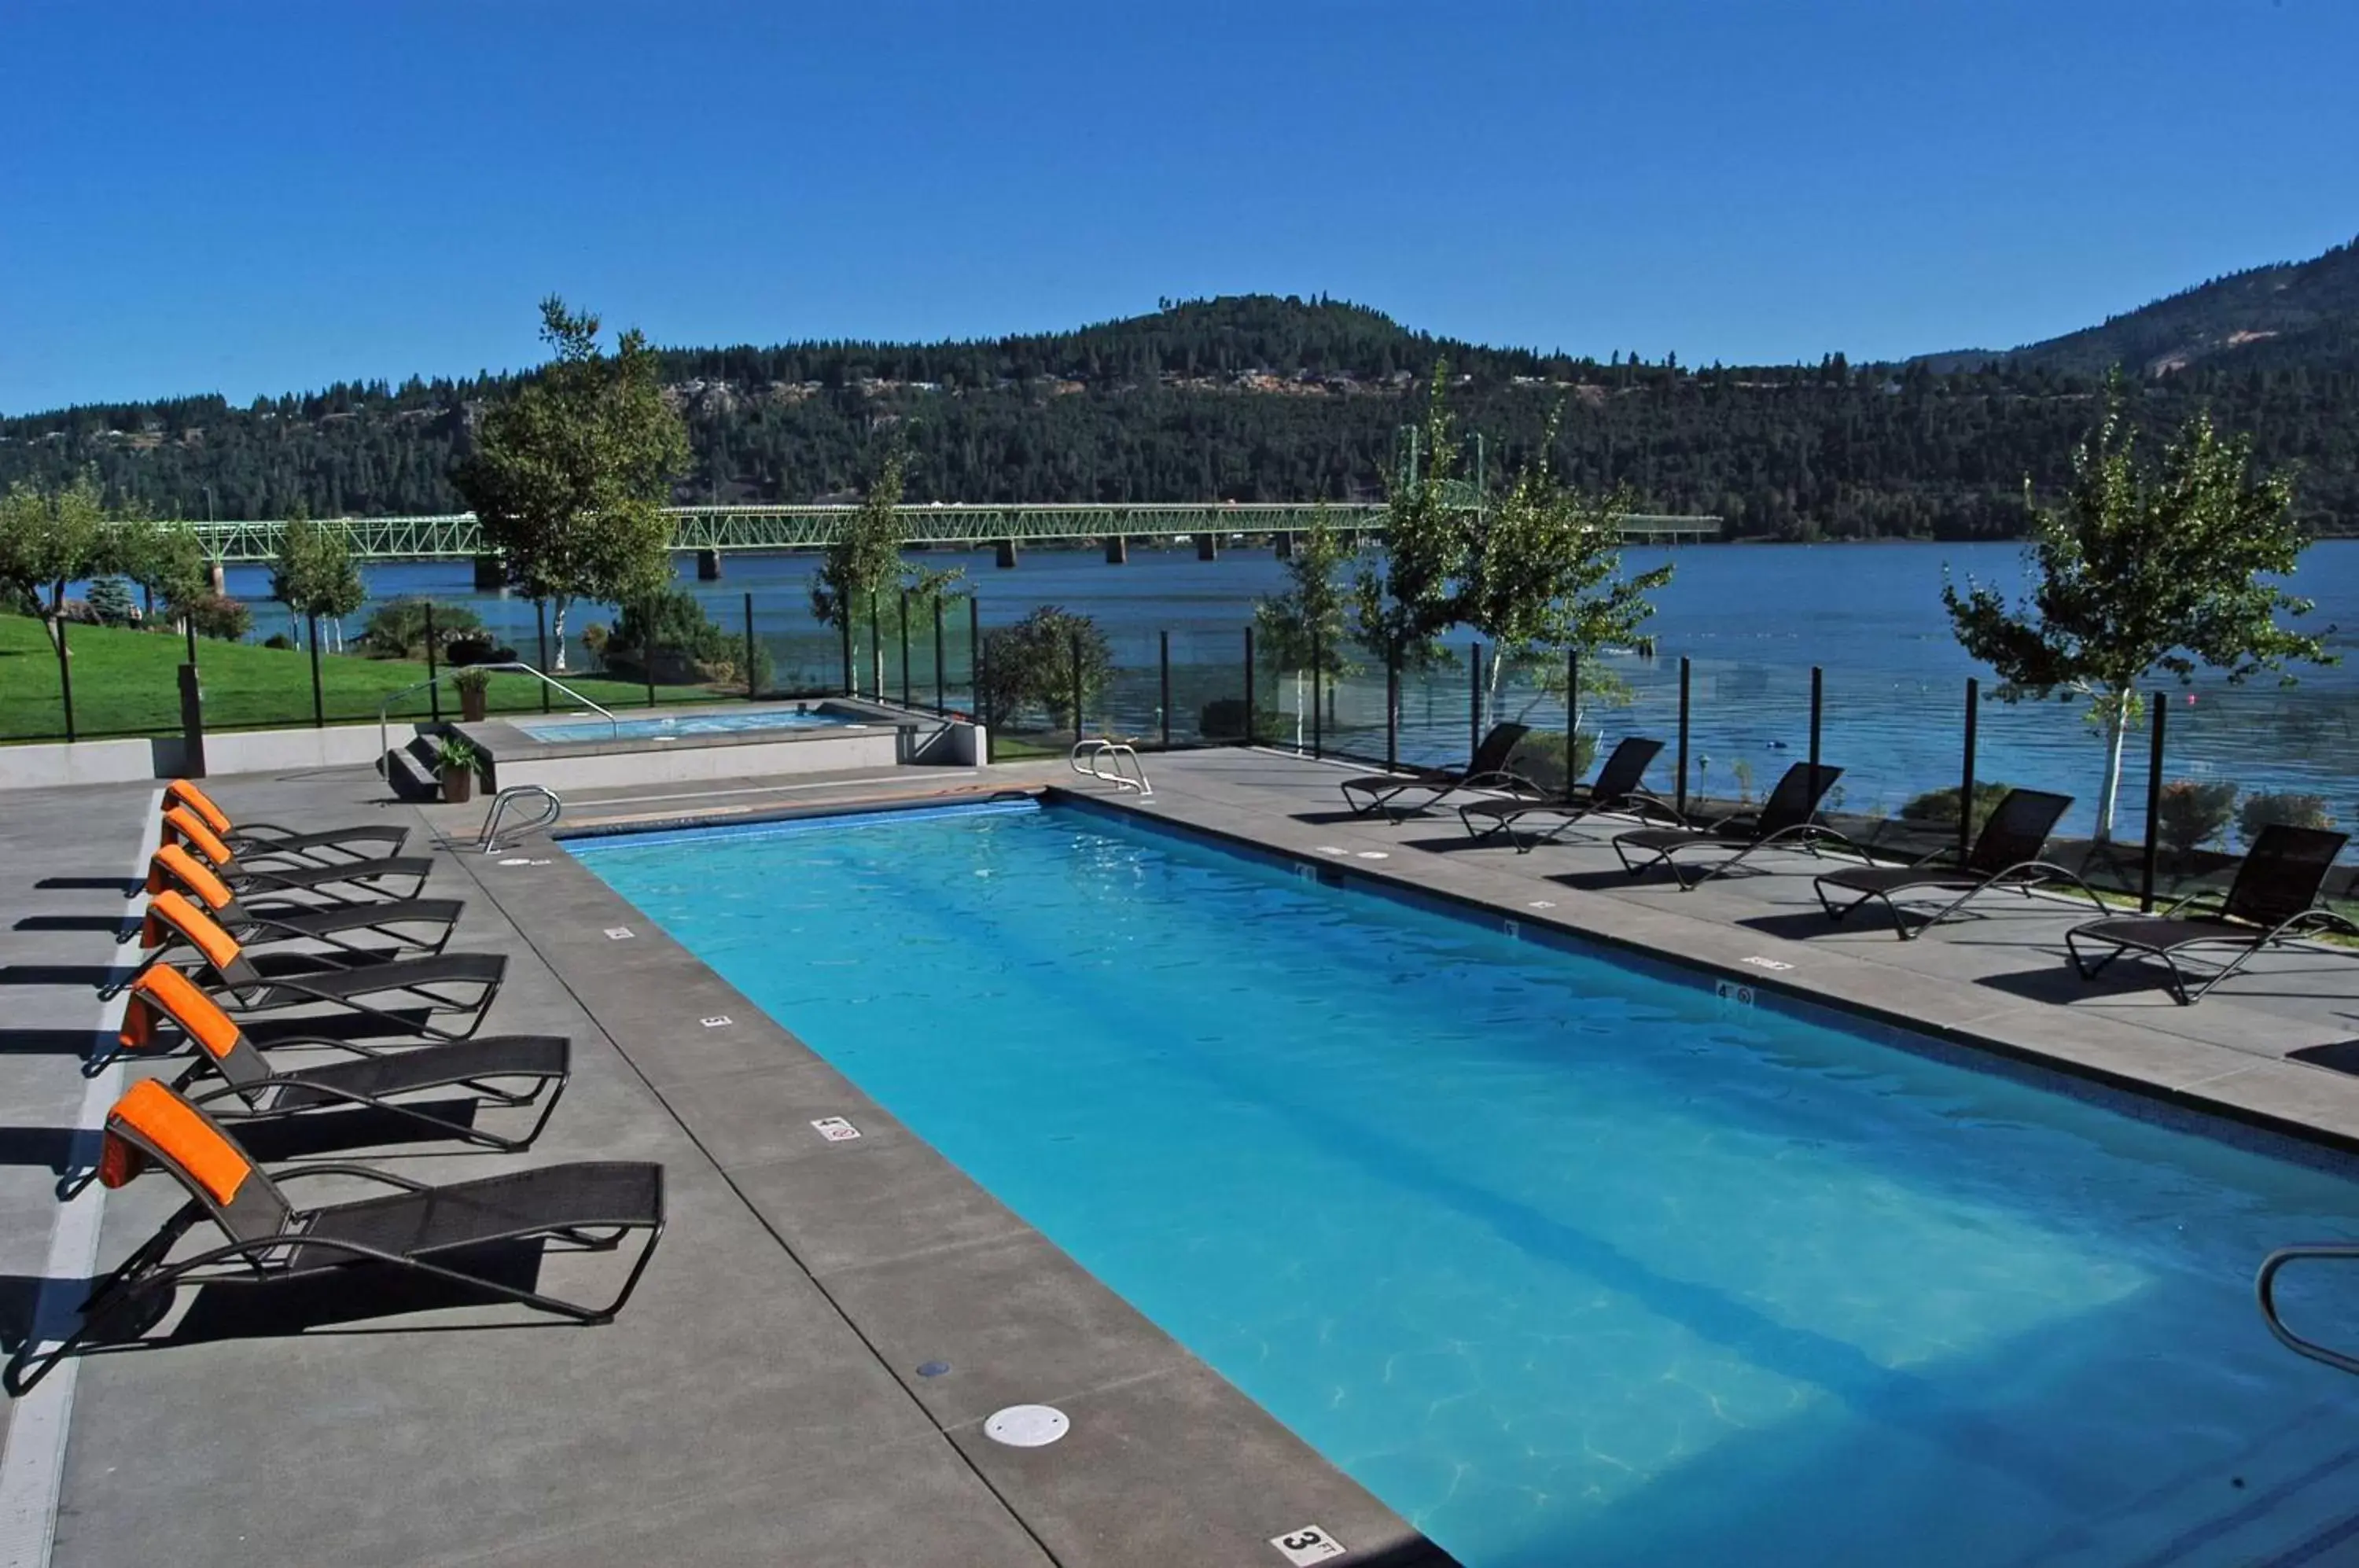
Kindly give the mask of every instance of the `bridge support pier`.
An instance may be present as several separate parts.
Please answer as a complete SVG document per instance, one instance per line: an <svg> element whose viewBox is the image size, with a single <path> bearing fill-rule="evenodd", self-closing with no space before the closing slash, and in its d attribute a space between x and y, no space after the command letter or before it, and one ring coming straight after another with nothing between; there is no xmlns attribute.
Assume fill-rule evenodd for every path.
<svg viewBox="0 0 2359 1568"><path fill-rule="evenodd" d="M697 552L697 577L700 582L716 582L722 579L721 553L717 549L700 549Z"/></svg>
<svg viewBox="0 0 2359 1568"><path fill-rule="evenodd" d="M1127 536L1115 534L1106 536L1103 542L1105 562L1110 565L1122 565L1127 562Z"/></svg>
<svg viewBox="0 0 2359 1568"><path fill-rule="evenodd" d="M1204 561L1216 561L1219 558L1220 537L1216 532L1203 531L1196 535L1197 550L1199 560Z"/></svg>
<svg viewBox="0 0 2359 1568"><path fill-rule="evenodd" d="M1017 554L1016 541L1011 539L1004 539L996 544L996 565L999 570L1013 570L1017 565Z"/></svg>
<svg viewBox="0 0 2359 1568"><path fill-rule="evenodd" d="M1298 552L1298 536L1293 530L1280 530L1272 537L1275 558L1282 561L1294 560Z"/></svg>
<svg viewBox="0 0 2359 1568"><path fill-rule="evenodd" d="M209 578L212 593L218 596L226 594L224 563L219 560L215 560L209 563Z"/></svg>
<svg viewBox="0 0 2359 1568"><path fill-rule="evenodd" d="M497 591L505 586L506 582L504 562L499 556L484 554L473 557L473 586L477 592Z"/></svg>

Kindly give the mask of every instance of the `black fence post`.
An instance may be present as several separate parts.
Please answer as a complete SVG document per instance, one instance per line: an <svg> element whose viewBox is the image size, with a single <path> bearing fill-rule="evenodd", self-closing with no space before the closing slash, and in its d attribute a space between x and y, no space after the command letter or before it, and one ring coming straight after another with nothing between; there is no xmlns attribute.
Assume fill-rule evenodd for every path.
<svg viewBox="0 0 2359 1568"><path fill-rule="evenodd" d="M1077 746L1084 737L1084 690L1082 634L1077 630L1071 635L1071 698L1074 710L1074 741Z"/></svg>
<svg viewBox="0 0 2359 1568"><path fill-rule="evenodd" d="M884 647L881 635L881 615L876 593L872 589L868 596L871 614L869 672L875 687L874 699L881 703L886 696Z"/></svg>
<svg viewBox="0 0 2359 1568"><path fill-rule="evenodd" d="M197 634L193 616L183 616L183 626L189 664L195 666L199 663Z"/></svg>
<svg viewBox="0 0 2359 1568"><path fill-rule="evenodd" d="M969 599L970 670L971 705L980 721L983 712L983 691L984 642L980 629L979 614L979 595L971 595Z"/></svg>
<svg viewBox="0 0 2359 1568"><path fill-rule="evenodd" d="M1392 772L1397 768L1397 737L1400 694L1400 665L1397 640L1387 642L1386 660L1386 769Z"/></svg>
<svg viewBox="0 0 2359 1568"><path fill-rule="evenodd" d="M1974 825L1973 820L1979 700L1979 679L1969 676L1966 685L1966 707L1963 730L1962 766L1957 850L1960 866L1965 866L1971 851Z"/></svg>
<svg viewBox="0 0 2359 1568"><path fill-rule="evenodd" d="M853 613L848 601L839 601L840 625L844 695L851 698L858 694L853 674Z"/></svg>
<svg viewBox="0 0 2359 1568"><path fill-rule="evenodd" d="M935 709L938 714L947 714L947 682L945 660L944 607L942 596L938 590L932 599L932 610L936 696Z"/></svg>
<svg viewBox="0 0 2359 1568"><path fill-rule="evenodd" d="M77 729L74 714L68 642L68 621L63 614L60 601L52 620L56 635L56 649L60 672L62 715L66 740L71 743L77 739Z"/></svg>
<svg viewBox="0 0 2359 1568"><path fill-rule="evenodd" d="M1315 624L1311 629L1310 656L1311 754L1315 759L1323 757L1323 735L1322 641L1320 629Z"/></svg>
<svg viewBox="0 0 2359 1568"><path fill-rule="evenodd" d="M657 638L657 620L654 604L650 602L643 606L644 626L641 653L647 704L651 708L657 705L656 681L654 671ZM544 684L542 689L545 702L548 687Z"/></svg>
<svg viewBox="0 0 2359 1568"><path fill-rule="evenodd" d="M1243 744L1249 746L1254 744L1256 731L1254 630L1249 625L1244 631L1245 660L1244 664L1245 682L1245 735Z"/></svg>
<svg viewBox="0 0 2359 1568"><path fill-rule="evenodd" d="M1821 759L1821 740L1822 712L1822 668L1813 665L1810 673L1810 700L1808 748L1808 760L1812 770L1810 776L1814 782Z"/></svg>
<svg viewBox="0 0 2359 1568"><path fill-rule="evenodd" d="M1567 655L1566 740L1565 762L1566 773L1564 797L1568 803L1575 800L1580 766L1577 755L1578 704L1580 683L1580 662L1578 648L1569 648Z"/></svg>
<svg viewBox="0 0 2359 1568"><path fill-rule="evenodd" d="M1470 645L1471 689L1470 735L1469 760L1480 751L1484 734L1483 711L1484 682L1483 678L1483 647L1478 641Z"/></svg>
<svg viewBox="0 0 2359 1568"><path fill-rule="evenodd" d="M2141 877L2141 911L2149 913L2155 909L2158 853L2158 829L2165 751L2167 692L2156 692L2152 699L2152 716L2145 835Z"/></svg>
<svg viewBox="0 0 2359 1568"><path fill-rule="evenodd" d="M535 600L537 643L538 660L537 669L545 675L549 668L548 631L545 598ZM545 713L550 711L549 689L545 681L538 681L540 711ZM647 657L647 650L644 647L640 651L644 664ZM643 640L651 641L651 634L643 633Z"/></svg>
<svg viewBox="0 0 2359 1568"><path fill-rule="evenodd" d="M1681 656L1680 660L1679 705L1677 731L1677 778L1674 805L1675 812L1683 819L1686 814L1688 786L1690 696L1690 662L1688 656Z"/></svg>
<svg viewBox="0 0 2359 1568"><path fill-rule="evenodd" d="M906 588L901 591L899 600L899 643L901 671L901 705L905 710L911 705L912 693L908 612L908 593Z"/></svg>
<svg viewBox="0 0 2359 1568"><path fill-rule="evenodd" d="M430 602L423 605L425 653L429 681L429 711L430 721L440 722L438 649L432 605Z"/></svg>
<svg viewBox="0 0 2359 1568"><path fill-rule="evenodd" d="M183 778L201 779L207 776L204 728L198 667L192 662L179 666L178 678L182 731L182 751L179 770Z"/></svg>
<svg viewBox="0 0 2359 1568"><path fill-rule="evenodd" d="M310 652L310 678L313 701L315 728L324 728L324 710L319 644L319 626L317 615L307 615L306 618Z"/></svg>
<svg viewBox="0 0 2359 1568"><path fill-rule="evenodd" d="M1158 639L1160 740L1162 749L1169 750L1171 744L1171 684L1169 630L1159 631Z"/></svg>
<svg viewBox="0 0 2359 1568"><path fill-rule="evenodd" d="M757 700L760 694L757 675L756 644L754 617L753 594L748 591L744 593L744 621L745 653L745 668L748 701Z"/></svg>

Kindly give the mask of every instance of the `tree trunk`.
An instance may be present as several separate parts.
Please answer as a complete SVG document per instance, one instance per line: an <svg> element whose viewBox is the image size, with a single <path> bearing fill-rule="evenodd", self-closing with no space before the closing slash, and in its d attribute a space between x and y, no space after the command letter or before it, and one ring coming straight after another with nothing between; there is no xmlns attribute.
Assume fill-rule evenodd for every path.
<svg viewBox="0 0 2359 1568"><path fill-rule="evenodd" d="M869 595L872 687L875 699L882 702L886 691L885 654L877 597L873 591Z"/></svg>
<svg viewBox="0 0 2359 1568"><path fill-rule="evenodd" d="M2109 844L2113 837L2115 816L2115 802L2122 772L2122 756L2127 717L2125 694L2115 694L2105 721L2106 755L2104 780L2097 804L2098 811L2094 838L2097 844Z"/></svg>
<svg viewBox="0 0 2359 1568"><path fill-rule="evenodd" d="M1296 702L1296 724L1295 746L1298 753L1304 751L1306 686L1305 672L1298 668L1293 673Z"/></svg>
<svg viewBox="0 0 2359 1568"><path fill-rule="evenodd" d="M570 596L558 596L552 599L552 615L551 631L554 646L553 670L560 674L567 670L565 627L565 619L571 602ZM643 648L640 651L643 662L652 658L652 648ZM644 635L644 641L653 643L653 628L651 623Z"/></svg>
<svg viewBox="0 0 2359 1568"><path fill-rule="evenodd" d="M54 650L58 646L62 636L61 627L63 614L65 582L60 580L53 583L50 613L43 623L45 632L49 635Z"/></svg>

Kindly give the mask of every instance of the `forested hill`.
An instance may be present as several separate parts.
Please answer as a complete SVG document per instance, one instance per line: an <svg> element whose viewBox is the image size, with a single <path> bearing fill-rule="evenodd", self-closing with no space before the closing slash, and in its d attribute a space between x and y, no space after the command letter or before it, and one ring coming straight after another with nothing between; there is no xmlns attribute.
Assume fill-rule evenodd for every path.
<svg viewBox="0 0 2359 1568"><path fill-rule="evenodd" d="M1373 498L1436 356L1449 360L1463 429L1484 433L1492 474L1527 454L1560 411L1559 458L1582 485L1631 484L1648 511L1720 514L1746 537L1997 536L2019 530L2023 478L2054 490L2092 417L2104 356L1982 356L1903 365L1689 366L1618 353L1600 361L1452 342L1409 331L1377 311L1337 301L1259 296L1166 304L1152 314L1057 333L925 345L838 342L667 351L667 377L690 428L696 459L679 498L736 502L832 498L857 490L896 429L910 445L908 493L915 501ZM343 385L234 408L217 396L0 419L0 483L94 468L119 498L172 516L226 517L279 517L299 501L317 516L422 513L459 509L446 474L468 443L473 413L506 377ZM2317 317L2299 332L2191 357L2138 380L2136 416L2163 426L2204 405L2226 426L2254 432L2263 461L2296 468L2300 509L2322 528L2359 531L2359 352L2323 286L2274 290Z"/></svg>
<svg viewBox="0 0 2359 1568"><path fill-rule="evenodd" d="M2004 358L2071 374L2096 375L2114 365L2149 377L2167 375L2207 360L2233 361L2238 368L2300 364L2314 367L2359 365L2359 240L2304 262L2264 266L2223 276L2076 332L2015 349ZM1984 351L1963 351L1925 357L1935 368L1952 368L1995 357Z"/></svg>

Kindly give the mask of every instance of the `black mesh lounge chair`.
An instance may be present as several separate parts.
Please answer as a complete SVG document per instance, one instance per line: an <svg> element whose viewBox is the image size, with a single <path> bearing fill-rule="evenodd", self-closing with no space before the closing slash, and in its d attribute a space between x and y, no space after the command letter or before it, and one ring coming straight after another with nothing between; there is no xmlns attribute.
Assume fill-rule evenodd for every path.
<svg viewBox="0 0 2359 1568"><path fill-rule="evenodd" d="M1845 866L1815 877L1814 887L1829 917L1837 921L1871 899L1882 900L1893 915L1897 935L1905 941L1954 915L1984 890L2010 887L2027 894L2042 885L2065 884L2081 892L2101 913L2106 906L2075 872L2038 858L2049 833L2072 801L2069 795L2017 789L2009 790L1992 810L1962 863L1953 845L1906 866ZM1952 891L1955 896L1913 927L1894 900L1898 894L1919 891Z"/></svg>
<svg viewBox="0 0 2359 1568"><path fill-rule="evenodd" d="M1397 822L1405 812L1393 805L1398 798L1414 790L1427 795L1411 809L1426 811L1461 789L1489 788L1508 789L1530 798L1540 795L1538 786L1506 769L1513 750L1530 732L1528 725L1502 722L1485 735L1464 770L1428 769L1408 774L1394 773L1359 777L1343 782L1339 788L1354 814L1364 815L1379 811Z"/></svg>
<svg viewBox="0 0 2359 1568"><path fill-rule="evenodd" d="M481 1292L586 1324L610 1322L627 1301L646 1269L665 1226L663 1167L644 1162L582 1162L546 1166L437 1186L365 1166L326 1162L301 1166L272 1178L210 1116L157 1081L136 1083L108 1113L99 1167L100 1181L121 1187L151 1161L170 1174L190 1195L157 1233L96 1284L81 1308L81 1323L52 1351L24 1347L8 1367L7 1388L18 1393L92 1337L119 1323L131 1333L156 1321L183 1282L226 1289L266 1288L369 1265L429 1276L471 1294ZM484 1266L501 1244L538 1244L546 1251L617 1251L635 1232L647 1237L616 1293L601 1305L571 1301L512 1282L506 1270ZM283 1185L323 1174L378 1183L397 1191L307 1210L295 1208ZM171 1254L192 1227L205 1219L219 1226L226 1241L173 1260Z"/></svg>
<svg viewBox="0 0 2359 1568"><path fill-rule="evenodd" d="M1510 798L1485 798L1465 802L1458 812L1470 835L1481 841L1505 833L1521 854L1556 838L1591 814L1658 816L1674 824L1680 820L1671 804L1640 789L1645 772L1663 748L1662 741L1630 735L1619 741L1593 782L1576 785L1571 800L1536 800ZM1515 830L1527 817L1557 819L1547 832L1527 839Z"/></svg>
<svg viewBox="0 0 2359 1568"><path fill-rule="evenodd" d="M373 858L397 855L408 840L408 828L389 824L364 824L315 832L302 832L268 822L235 822L192 781L179 779L167 787L165 798L168 806L184 806L195 814L234 852L251 857L285 856L326 865L341 859Z"/></svg>
<svg viewBox="0 0 2359 1568"><path fill-rule="evenodd" d="M245 862L188 807L175 805L163 813L167 843L178 838L229 885L242 892L312 892L344 902L416 898L434 866L431 856L405 856L342 861L328 866L298 865L254 866Z"/></svg>
<svg viewBox="0 0 2359 1568"><path fill-rule="evenodd" d="M454 1138L514 1153L529 1148L550 1116L570 1078L570 1041L562 1036L493 1036L387 1049L311 1034L274 1037L271 1051L291 1047L342 1052L348 1060L282 1070L181 971L159 964L135 981L117 1041L125 1051L140 1055L155 1049L159 1024L169 1023L187 1038L196 1059L171 1086L199 1105L242 1119L276 1118L326 1108L364 1105L410 1118ZM508 1108L539 1105L539 1114L521 1135L504 1136L436 1112L442 1101L417 1103L405 1096L464 1087L480 1099Z"/></svg>
<svg viewBox="0 0 2359 1568"><path fill-rule="evenodd" d="M460 899L422 898L310 905L285 899L248 906L193 855L179 844L165 844L152 855L147 886L150 895L174 889L193 899L245 948L305 939L358 953L396 956L440 953L447 944L465 902ZM149 918L133 929L145 946L152 948L179 939L169 925Z"/></svg>
<svg viewBox="0 0 2359 1568"><path fill-rule="evenodd" d="M1682 891L1731 871L1756 850L1776 846L1798 847L1814 855L1822 843L1849 844L1841 834L1814 822L1818 803L1843 771L1840 768L1804 762L1791 765L1757 812L1738 812L1704 827L1646 827L1617 834L1612 842L1626 871L1635 877L1657 864L1668 866ZM1733 851L1691 879L1677 856L1692 848Z"/></svg>
<svg viewBox="0 0 2359 1568"><path fill-rule="evenodd" d="M2255 954L2272 945L2322 931L2359 936L2359 926L2315 902L2347 834L2326 830L2274 823L2265 828L2244 859L2224 898L2210 891L2192 894L2153 916L2125 916L2088 922L2066 933L2070 958L2082 980L2093 979L2124 953L2159 962L2165 970L2167 985L2177 1003L2190 1006L2245 966ZM2190 993L2180 962L2190 948L2233 948L2234 956L2223 964L2215 959L2198 959L2216 970ZM2082 948L2104 949L2093 956Z"/></svg>
<svg viewBox="0 0 2359 1568"><path fill-rule="evenodd" d="M318 1003L367 1015L397 1030L450 1040L473 1036L505 978L506 954L445 953L423 958L375 961L353 953L268 953L248 956L236 941L182 895L168 889L150 899L149 918L169 928L200 953L203 965L189 975L198 986L232 1014L253 1014ZM131 976L102 992L110 996L163 961L160 947Z"/></svg>

